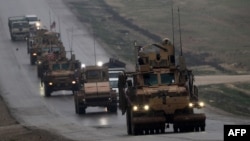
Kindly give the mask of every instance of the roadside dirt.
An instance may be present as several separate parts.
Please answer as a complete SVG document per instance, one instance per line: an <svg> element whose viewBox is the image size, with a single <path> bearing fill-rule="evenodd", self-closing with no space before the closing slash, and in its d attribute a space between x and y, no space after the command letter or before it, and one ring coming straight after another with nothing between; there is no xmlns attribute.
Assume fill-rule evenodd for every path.
<svg viewBox="0 0 250 141"><path fill-rule="evenodd" d="M7 106L1 96L1 93L0 96L0 141L72 141L74 140L67 139L64 137L59 135L53 134L47 131L38 129L34 127L26 127L18 123L9 111Z"/></svg>

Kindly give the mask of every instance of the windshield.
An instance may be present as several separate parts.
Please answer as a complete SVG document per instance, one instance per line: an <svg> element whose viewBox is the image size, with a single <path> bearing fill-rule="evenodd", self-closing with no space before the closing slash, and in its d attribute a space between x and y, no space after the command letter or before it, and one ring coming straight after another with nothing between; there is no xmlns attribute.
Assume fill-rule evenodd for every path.
<svg viewBox="0 0 250 141"><path fill-rule="evenodd" d="M174 83L174 74L172 73L167 73L159 75L161 76L161 84L170 84Z"/></svg>
<svg viewBox="0 0 250 141"><path fill-rule="evenodd" d="M92 71L87 71L86 74L86 78L89 79L100 79L101 77L101 72L103 71L99 70L90 70Z"/></svg>
<svg viewBox="0 0 250 141"><path fill-rule="evenodd" d="M69 64L67 63L63 63L65 64L61 64L61 68L65 70L68 70L69 68Z"/></svg>
<svg viewBox="0 0 250 141"><path fill-rule="evenodd" d="M13 26L15 28L22 28L29 27L29 25L25 22L19 22L17 23L13 23L12 27Z"/></svg>
<svg viewBox="0 0 250 141"><path fill-rule="evenodd" d="M59 70L60 68L60 64L53 64L52 69L55 70Z"/></svg>
<svg viewBox="0 0 250 141"><path fill-rule="evenodd" d="M43 47L42 50L42 52L49 52L50 49L48 48Z"/></svg>
<svg viewBox="0 0 250 141"><path fill-rule="evenodd" d="M152 86L153 85L157 85L158 83L157 74L150 73L148 74L144 74L143 77L144 81L144 85Z"/></svg>
<svg viewBox="0 0 250 141"><path fill-rule="evenodd" d="M59 47L52 47L52 52L59 52L61 48Z"/></svg>
<svg viewBox="0 0 250 141"><path fill-rule="evenodd" d="M109 73L109 78L118 78L119 74L119 72L117 73Z"/></svg>
<svg viewBox="0 0 250 141"><path fill-rule="evenodd" d="M118 80L111 80L110 82L110 86L113 88L118 88Z"/></svg>
<svg viewBox="0 0 250 141"><path fill-rule="evenodd" d="M27 17L28 21L32 22L33 21L38 21L38 18L36 17Z"/></svg>

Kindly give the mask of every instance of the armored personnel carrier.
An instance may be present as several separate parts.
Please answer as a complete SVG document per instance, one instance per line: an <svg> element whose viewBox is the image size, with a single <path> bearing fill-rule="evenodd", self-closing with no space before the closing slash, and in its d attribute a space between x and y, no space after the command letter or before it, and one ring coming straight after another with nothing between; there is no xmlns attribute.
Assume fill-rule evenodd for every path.
<svg viewBox="0 0 250 141"><path fill-rule="evenodd" d="M136 46L137 61L136 65L135 72L126 72L120 75L118 80L119 96L119 107L124 115L126 112L127 133L130 135L164 133L166 128L171 127L168 125L172 124L174 132L205 131L205 122L206 116L202 111L198 113L193 112L195 108L199 109L204 107L204 103L199 101L198 96L198 89L194 84L194 76L191 70L187 69L184 58L181 54L179 57L179 64L175 63L175 48L167 38L161 42L145 46ZM133 81L126 79L131 76Z"/></svg>
<svg viewBox="0 0 250 141"><path fill-rule="evenodd" d="M33 38L33 42L31 45L30 43L28 49L29 51L27 52L30 52L30 63L31 65L35 65L37 62L37 60L43 53L47 53L51 51L51 48L55 48L53 47L60 48L64 48L64 47L61 41L59 36L60 34L56 32L52 32L48 31L37 35Z"/></svg>
<svg viewBox="0 0 250 141"><path fill-rule="evenodd" d="M26 41L27 41L27 51L28 55L30 52L30 48L32 48L32 46L36 44L41 43L43 34L46 32L48 32L48 30L46 29L39 29L35 31L30 31Z"/></svg>
<svg viewBox="0 0 250 141"><path fill-rule="evenodd" d="M108 69L108 67L102 66L87 66L82 69L82 75L83 85L79 91L74 95L75 108L75 112L78 114L85 114L86 112L86 108L90 106L92 106L107 107L107 111L112 113L116 113L117 111L117 94L112 89L109 82Z"/></svg>
<svg viewBox="0 0 250 141"><path fill-rule="evenodd" d="M43 84L44 88L45 97L47 97L51 96L51 93L55 91L65 90L72 91L73 95L76 91L78 91L80 87L80 83L79 79L80 75L80 65L81 65L80 61L79 61L75 59L75 55L73 55L72 54L71 59L65 58L61 58L61 60L50 61L47 63L46 70L43 75L41 79L41 83Z"/></svg>
<svg viewBox="0 0 250 141"><path fill-rule="evenodd" d="M50 61L62 60L62 59L66 58L66 52L64 46L61 44L57 45L53 45L41 48L42 51L40 53L37 57L37 75L40 79L42 77L43 73L47 71L48 68L47 67Z"/></svg>

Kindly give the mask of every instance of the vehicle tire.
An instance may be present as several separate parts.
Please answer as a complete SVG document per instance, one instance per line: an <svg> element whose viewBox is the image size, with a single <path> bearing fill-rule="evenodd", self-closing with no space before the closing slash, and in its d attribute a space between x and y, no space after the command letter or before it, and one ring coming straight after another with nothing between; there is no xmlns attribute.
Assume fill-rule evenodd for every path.
<svg viewBox="0 0 250 141"><path fill-rule="evenodd" d="M86 114L86 107L84 106L80 106L82 105L78 104L78 111L79 115L84 114Z"/></svg>
<svg viewBox="0 0 250 141"><path fill-rule="evenodd" d="M80 103L78 99L77 93L75 94L74 94L75 108L75 110L76 114L80 114L79 115L87 113L86 112L86 106L85 105Z"/></svg>
<svg viewBox="0 0 250 141"><path fill-rule="evenodd" d="M127 129L127 134L130 135L132 134L132 130L131 123L132 125L131 120L131 110L132 109L128 108L126 113L126 117Z"/></svg>
<svg viewBox="0 0 250 141"><path fill-rule="evenodd" d="M11 36L11 40L14 41L16 40L14 36Z"/></svg>
<svg viewBox="0 0 250 141"><path fill-rule="evenodd" d="M40 70L38 66L37 69L37 74L38 78L41 78L42 75L41 70L41 68Z"/></svg>
<svg viewBox="0 0 250 141"><path fill-rule="evenodd" d="M46 83L44 86L44 89L45 97L50 97L51 95L51 91Z"/></svg>
<svg viewBox="0 0 250 141"><path fill-rule="evenodd" d="M78 96L74 96L75 109L75 113L78 114L79 114L78 104L77 97Z"/></svg>
<svg viewBox="0 0 250 141"><path fill-rule="evenodd" d="M29 39L27 39L27 54L29 54Z"/></svg>
<svg viewBox="0 0 250 141"><path fill-rule="evenodd" d="M30 63L31 65L35 65L35 60L32 56L32 54L30 54Z"/></svg>
<svg viewBox="0 0 250 141"><path fill-rule="evenodd" d="M113 113L117 113L117 103L113 103L113 105L111 105L107 106L107 108L108 112Z"/></svg>

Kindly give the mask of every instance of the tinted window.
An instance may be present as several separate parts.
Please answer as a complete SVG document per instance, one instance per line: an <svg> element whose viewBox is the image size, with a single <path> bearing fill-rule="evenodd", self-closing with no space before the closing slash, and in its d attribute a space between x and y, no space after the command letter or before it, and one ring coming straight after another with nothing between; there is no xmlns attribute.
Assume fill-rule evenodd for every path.
<svg viewBox="0 0 250 141"><path fill-rule="evenodd" d="M38 21L38 18L36 17L27 17L28 21Z"/></svg>
<svg viewBox="0 0 250 141"><path fill-rule="evenodd" d="M110 81L110 86L113 88L118 88L118 81L117 80L115 81Z"/></svg>
<svg viewBox="0 0 250 141"><path fill-rule="evenodd" d="M87 71L86 74L86 78L89 79L100 79L101 77L101 71L99 70L90 70L92 71Z"/></svg>
<svg viewBox="0 0 250 141"><path fill-rule="evenodd" d="M163 74L159 75L161 76L161 84L170 84L174 83L174 74L172 73L167 73L169 74L165 73L167 74Z"/></svg>
<svg viewBox="0 0 250 141"><path fill-rule="evenodd" d="M55 70L59 70L60 68L60 64L53 64L52 69Z"/></svg>
<svg viewBox="0 0 250 141"><path fill-rule="evenodd" d="M69 69L69 64L67 63L63 63L65 64L61 64L61 69L64 69L65 70Z"/></svg>
<svg viewBox="0 0 250 141"><path fill-rule="evenodd" d="M157 74L143 74L144 84L145 85L152 86L153 85L157 85L158 83Z"/></svg>

